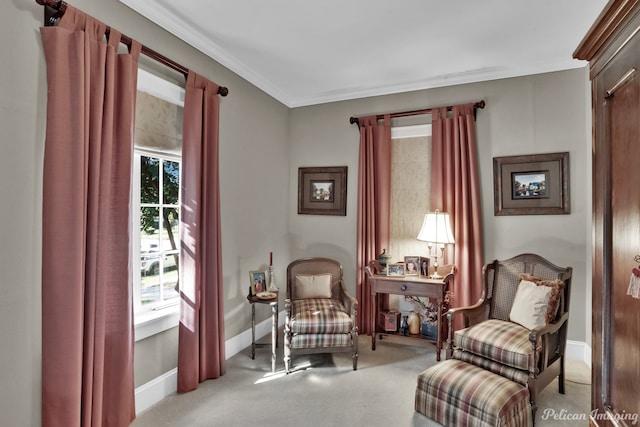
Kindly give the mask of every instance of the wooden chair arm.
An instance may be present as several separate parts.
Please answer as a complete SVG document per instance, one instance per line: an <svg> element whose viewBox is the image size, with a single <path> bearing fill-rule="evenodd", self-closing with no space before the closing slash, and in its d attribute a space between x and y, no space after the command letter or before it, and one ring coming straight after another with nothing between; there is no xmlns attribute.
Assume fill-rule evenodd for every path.
<svg viewBox="0 0 640 427"><path fill-rule="evenodd" d="M449 325L450 331L452 331L451 327L453 320L456 316L461 315L464 317L464 327L468 327L472 323L478 323L486 318L486 304L484 299L480 299L476 304L470 306L450 308L446 313Z"/></svg>
<svg viewBox="0 0 640 427"><path fill-rule="evenodd" d="M543 327L532 329L529 334L529 341L535 345L544 335L548 335L556 332L568 321L569 313L564 313L561 317L554 322L550 324Z"/></svg>
<svg viewBox="0 0 640 427"><path fill-rule="evenodd" d="M340 292L339 299L343 304L348 313L350 313L351 317L355 320L357 315L358 302L356 298L349 294L345 287L343 282L341 280L339 284Z"/></svg>

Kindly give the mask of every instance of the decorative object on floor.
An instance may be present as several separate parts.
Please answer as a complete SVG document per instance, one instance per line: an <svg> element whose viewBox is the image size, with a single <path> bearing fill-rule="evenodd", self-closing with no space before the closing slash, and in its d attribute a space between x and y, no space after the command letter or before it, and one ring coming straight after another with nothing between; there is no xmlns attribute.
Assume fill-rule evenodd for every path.
<svg viewBox="0 0 640 427"><path fill-rule="evenodd" d="M300 167L298 170L298 214L335 215L346 216L347 180L347 166L339 167Z"/></svg>
<svg viewBox="0 0 640 427"><path fill-rule="evenodd" d="M388 254L386 253L386 249L383 249L383 251L378 257L378 261L383 269L380 272L380 274L384 274L388 273L386 268L390 261L392 257Z"/></svg>
<svg viewBox="0 0 640 427"><path fill-rule="evenodd" d="M569 312L569 302L572 267L559 267L536 254L522 254L506 260L495 260L483 267L483 298L473 306L450 309L447 313L449 336L447 343L447 359L456 359L503 376L528 388L532 412L535 418L537 394L558 376L558 391L564 395L564 364ZM558 290L557 296L545 295L547 304L557 304L557 308L541 307L542 318L534 322L541 321L544 326L529 329L510 320L520 287L524 282L531 282L538 287L547 287ZM454 319L458 316L462 316L465 328L453 332ZM533 319L518 319L525 324L534 323ZM558 286L558 281L562 282L563 286ZM551 313L550 318L545 315Z"/></svg>
<svg viewBox="0 0 640 427"><path fill-rule="evenodd" d="M451 227L449 214L445 212L440 212L437 210L434 212L429 212L425 215L421 229L417 237L417 240L428 242L429 253L429 257L434 259L433 267L434 267L433 273L429 278L437 280L443 278L438 273L438 259L444 257L444 249L446 244L451 244L455 243ZM435 253L432 249L435 245Z"/></svg>
<svg viewBox="0 0 640 427"><path fill-rule="evenodd" d="M342 265L333 259L316 257L299 259L290 263L287 269L287 290L285 304L286 318L284 328L284 352L285 372L290 373L292 353L319 353L348 352L352 353L353 370L357 370L358 349L357 300L347 292L343 278Z"/></svg>
<svg viewBox="0 0 640 427"><path fill-rule="evenodd" d="M378 313L378 327L382 330L386 332L398 332L399 328L400 312L393 310L389 311L382 311Z"/></svg>
<svg viewBox="0 0 640 427"><path fill-rule="evenodd" d="M408 336L409 334L408 315L403 315L405 316L402 316L401 328L401 332L403 336Z"/></svg>
<svg viewBox="0 0 640 427"><path fill-rule="evenodd" d="M414 312L410 312L408 315L408 330L410 335L416 335L420 333L421 325L421 321L420 316L418 313Z"/></svg>
<svg viewBox="0 0 640 427"><path fill-rule="evenodd" d="M494 170L494 210L496 216L515 215L558 214L570 214L569 183L569 152L556 153L517 156L497 157L493 158Z"/></svg>

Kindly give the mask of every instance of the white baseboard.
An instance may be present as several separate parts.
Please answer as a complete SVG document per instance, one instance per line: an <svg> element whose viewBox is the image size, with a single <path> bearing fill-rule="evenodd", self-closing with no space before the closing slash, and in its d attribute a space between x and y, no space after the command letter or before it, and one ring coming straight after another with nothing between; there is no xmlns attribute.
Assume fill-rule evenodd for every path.
<svg viewBox="0 0 640 427"><path fill-rule="evenodd" d="M176 393L177 391L177 368L175 368L135 389L135 403L136 415L147 409L164 398Z"/></svg>
<svg viewBox="0 0 640 427"><path fill-rule="evenodd" d="M572 360L579 360L584 361L591 368L591 347L584 342L577 341L567 340L566 351L566 358Z"/></svg>
<svg viewBox="0 0 640 427"><path fill-rule="evenodd" d="M139 414L161 400L177 392L177 367L167 372L135 389L135 399L136 415ZM241 351L251 345L251 329L248 329L226 341L225 346L226 358L228 359ZM271 316L256 325L256 339L260 339L267 335L271 334L272 323ZM280 327L284 324L285 315L283 310L278 316Z"/></svg>

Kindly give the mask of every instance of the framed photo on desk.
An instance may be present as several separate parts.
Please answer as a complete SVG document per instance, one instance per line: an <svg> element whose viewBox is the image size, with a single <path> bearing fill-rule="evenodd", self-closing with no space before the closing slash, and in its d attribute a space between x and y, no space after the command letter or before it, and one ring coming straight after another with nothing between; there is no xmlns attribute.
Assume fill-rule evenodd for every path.
<svg viewBox="0 0 640 427"><path fill-rule="evenodd" d="M405 275L409 276L411 275L415 275L417 276L419 272L419 256L405 256L404 258L405 270Z"/></svg>
<svg viewBox="0 0 640 427"><path fill-rule="evenodd" d="M387 264L387 276L404 276L405 274L405 267L404 263L395 263L391 264Z"/></svg>

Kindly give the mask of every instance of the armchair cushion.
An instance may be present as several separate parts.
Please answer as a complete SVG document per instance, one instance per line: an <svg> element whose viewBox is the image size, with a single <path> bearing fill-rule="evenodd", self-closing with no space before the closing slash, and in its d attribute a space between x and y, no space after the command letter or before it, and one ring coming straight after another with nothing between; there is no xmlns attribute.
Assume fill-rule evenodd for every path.
<svg viewBox="0 0 640 427"><path fill-rule="evenodd" d="M296 297L301 299L314 298L331 298L331 291L332 277L331 273L326 273L324 274L299 274L295 276Z"/></svg>
<svg viewBox="0 0 640 427"><path fill-rule="evenodd" d="M530 330L548 325L552 323L557 313L561 294L564 284L561 280L545 280L526 274L522 274L520 283L519 283L509 317L510 320L519 324Z"/></svg>
<svg viewBox="0 0 640 427"><path fill-rule="evenodd" d="M351 317L341 302L335 299L319 298L313 299L304 299L293 301L292 314L290 324L292 334L350 334L353 327L353 322Z"/></svg>
<svg viewBox="0 0 640 427"><path fill-rule="evenodd" d="M529 330L518 324L497 319L489 319L471 327L456 331L454 335L455 345L460 349L474 354L517 369L528 370L528 358L532 348L529 338Z"/></svg>

